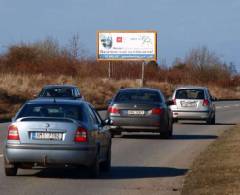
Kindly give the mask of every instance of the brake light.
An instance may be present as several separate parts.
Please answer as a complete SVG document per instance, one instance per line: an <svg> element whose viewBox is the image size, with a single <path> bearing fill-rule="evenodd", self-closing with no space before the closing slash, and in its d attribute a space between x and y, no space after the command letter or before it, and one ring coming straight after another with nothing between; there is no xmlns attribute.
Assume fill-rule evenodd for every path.
<svg viewBox="0 0 240 195"><path fill-rule="evenodd" d="M74 141L77 142L87 142L87 130L81 127L79 127L76 132L75 138Z"/></svg>
<svg viewBox="0 0 240 195"><path fill-rule="evenodd" d="M163 110L160 108L153 108L152 110L152 114L155 115L160 115L161 114Z"/></svg>
<svg viewBox="0 0 240 195"><path fill-rule="evenodd" d="M203 102L203 106L209 106L209 101L206 99L204 99Z"/></svg>
<svg viewBox="0 0 240 195"><path fill-rule="evenodd" d="M18 129L15 125L10 125L8 128L8 135L7 139L10 140L20 140L19 136Z"/></svg>
<svg viewBox="0 0 240 195"><path fill-rule="evenodd" d="M109 106L108 109L109 114L110 113L114 113L115 114L119 113L119 109L115 108L117 107Z"/></svg>
<svg viewBox="0 0 240 195"><path fill-rule="evenodd" d="M173 105L176 105L176 99L173 99Z"/></svg>

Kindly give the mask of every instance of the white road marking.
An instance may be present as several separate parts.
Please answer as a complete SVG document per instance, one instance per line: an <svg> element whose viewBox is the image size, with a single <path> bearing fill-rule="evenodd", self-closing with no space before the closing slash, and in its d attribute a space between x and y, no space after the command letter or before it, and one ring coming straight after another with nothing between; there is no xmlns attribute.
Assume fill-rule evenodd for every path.
<svg viewBox="0 0 240 195"><path fill-rule="evenodd" d="M223 107L221 106L216 106L217 109L221 109Z"/></svg>
<svg viewBox="0 0 240 195"><path fill-rule="evenodd" d="M0 154L0 158L4 157L3 156L3 154Z"/></svg>
<svg viewBox="0 0 240 195"><path fill-rule="evenodd" d="M224 106L224 108L229 108L231 106Z"/></svg>

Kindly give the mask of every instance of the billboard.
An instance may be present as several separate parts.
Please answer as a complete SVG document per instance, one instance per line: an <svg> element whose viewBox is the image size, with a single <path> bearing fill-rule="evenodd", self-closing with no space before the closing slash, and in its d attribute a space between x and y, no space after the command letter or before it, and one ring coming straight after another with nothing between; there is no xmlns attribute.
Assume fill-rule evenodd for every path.
<svg viewBox="0 0 240 195"><path fill-rule="evenodd" d="M97 31L97 60L143 60L148 61L157 60L157 35L156 31Z"/></svg>

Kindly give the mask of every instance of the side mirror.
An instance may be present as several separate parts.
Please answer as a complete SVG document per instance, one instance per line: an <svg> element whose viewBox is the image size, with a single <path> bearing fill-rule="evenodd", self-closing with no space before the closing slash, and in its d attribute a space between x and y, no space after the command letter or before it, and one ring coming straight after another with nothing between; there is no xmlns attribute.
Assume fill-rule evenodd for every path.
<svg viewBox="0 0 240 195"><path fill-rule="evenodd" d="M169 106L174 105L174 101L171 99L167 101L166 100L166 104Z"/></svg>
<svg viewBox="0 0 240 195"><path fill-rule="evenodd" d="M14 116L13 118L12 116L11 121L14 122L16 118Z"/></svg>
<svg viewBox="0 0 240 195"><path fill-rule="evenodd" d="M217 101L217 98L213 96L211 96L211 101Z"/></svg>
<svg viewBox="0 0 240 195"><path fill-rule="evenodd" d="M109 105L111 104L112 100L113 99L110 99L106 101L106 104Z"/></svg>
<svg viewBox="0 0 240 195"><path fill-rule="evenodd" d="M35 94L34 93L33 98L37 98L38 96L38 94Z"/></svg>

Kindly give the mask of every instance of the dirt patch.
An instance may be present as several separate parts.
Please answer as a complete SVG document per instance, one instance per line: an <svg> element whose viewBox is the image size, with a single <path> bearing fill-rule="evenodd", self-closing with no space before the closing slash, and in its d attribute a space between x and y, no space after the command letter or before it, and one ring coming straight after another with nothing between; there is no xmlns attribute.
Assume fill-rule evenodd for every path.
<svg viewBox="0 0 240 195"><path fill-rule="evenodd" d="M194 162L190 172L188 174L185 181L182 193L182 195L226 195L230 194L232 195L236 195L240 194L240 156L240 125L227 131L216 141L211 144Z"/></svg>

